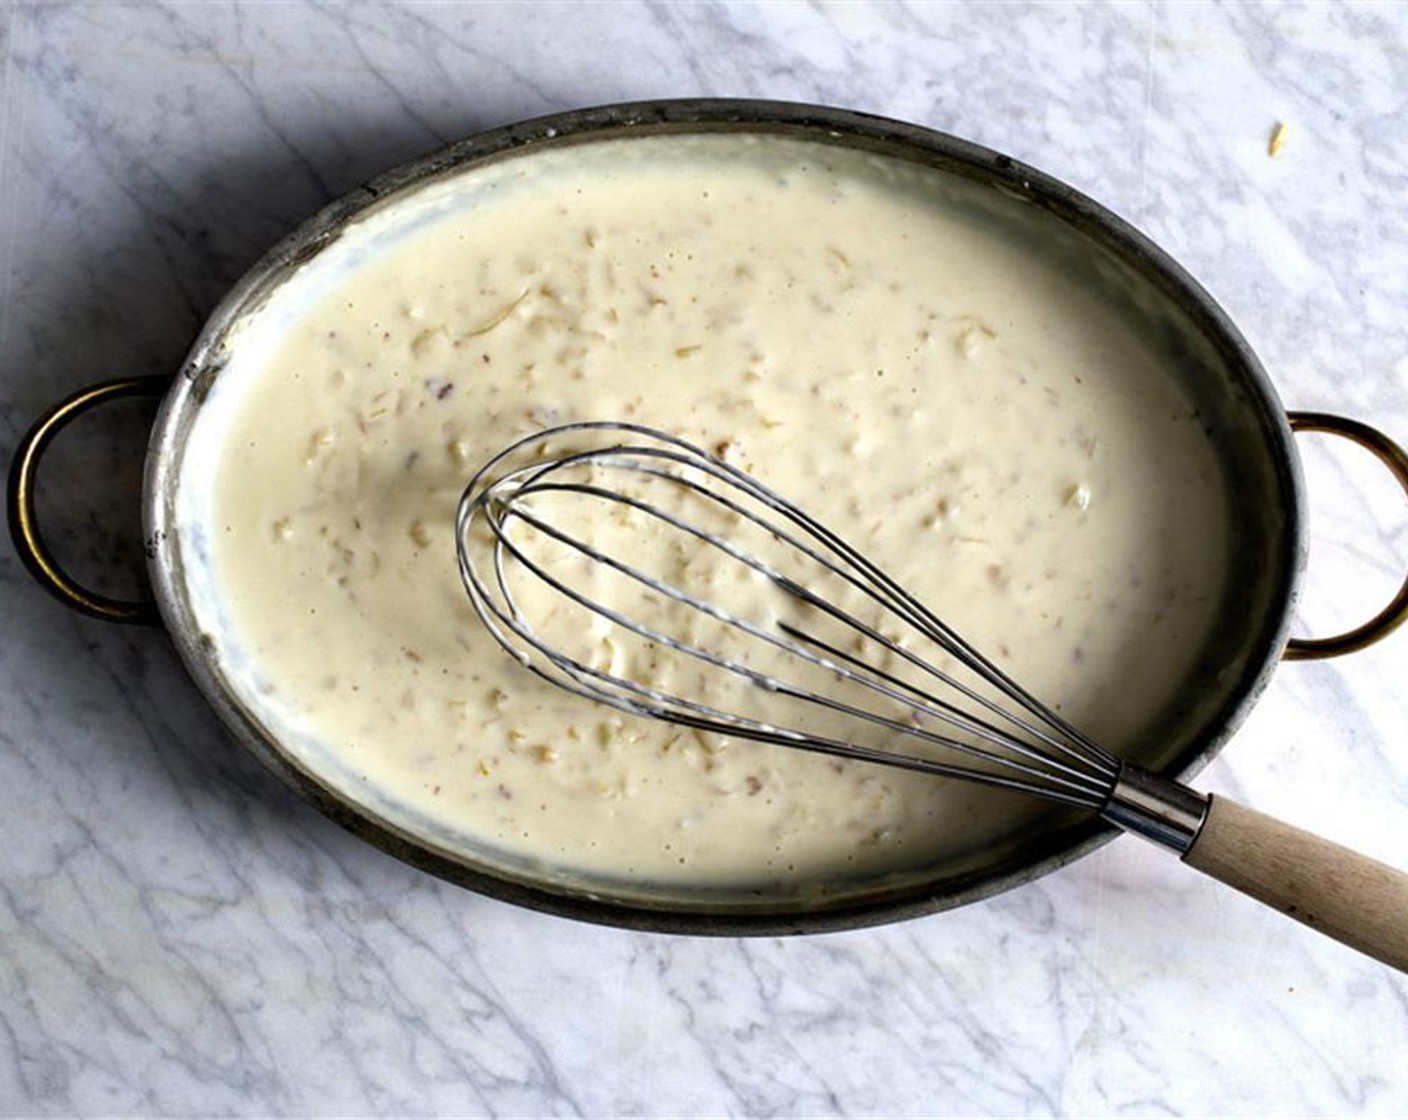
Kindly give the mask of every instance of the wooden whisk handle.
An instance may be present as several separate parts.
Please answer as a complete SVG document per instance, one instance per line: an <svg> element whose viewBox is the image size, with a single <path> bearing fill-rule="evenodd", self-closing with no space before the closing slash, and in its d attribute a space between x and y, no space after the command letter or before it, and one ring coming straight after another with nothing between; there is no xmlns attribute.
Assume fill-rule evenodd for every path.
<svg viewBox="0 0 1408 1120"><path fill-rule="evenodd" d="M1192 867L1361 952L1408 973L1408 874L1220 796L1211 796L1205 822L1182 859Z"/></svg>

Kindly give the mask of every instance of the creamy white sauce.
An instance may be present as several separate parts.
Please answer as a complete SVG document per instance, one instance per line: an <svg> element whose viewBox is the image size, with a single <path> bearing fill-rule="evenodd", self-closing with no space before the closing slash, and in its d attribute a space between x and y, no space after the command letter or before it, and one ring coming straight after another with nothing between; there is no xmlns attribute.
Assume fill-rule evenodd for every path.
<svg viewBox="0 0 1408 1120"><path fill-rule="evenodd" d="M1036 694L1118 753L1183 686L1211 631L1226 569L1225 503L1217 459L1177 382L1137 331L1059 265L1002 234L978 187L906 165L803 142L707 137L599 143L481 168L368 216L282 290L235 343L200 426L188 510L208 512L212 574L207 626L236 685L309 766L387 819L451 846L486 846L574 871L645 880L779 889L912 868L1004 835L1028 808L1021 799L901 772L696 735L592 707L530 677L485 635L458 580L454 505L473 470L511 441L547 425L589 419L631 420L677 432L755 473L849 538Z"/></svg>

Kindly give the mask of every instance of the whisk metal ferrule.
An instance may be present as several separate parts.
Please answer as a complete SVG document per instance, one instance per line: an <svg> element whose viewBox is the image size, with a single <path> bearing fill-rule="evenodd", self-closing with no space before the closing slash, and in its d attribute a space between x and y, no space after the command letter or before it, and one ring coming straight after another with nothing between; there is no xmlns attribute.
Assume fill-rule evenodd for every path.
<svg viewBox="0 0 1408 1120"><path fill-rule="evenodd" d="M1106 804L1101 808L1101 816L1126 831L1142 837L1182 855L1188 851L1196 839L1206 817L1210 798L1177 782L1163 777L1143 768L1126 762L1122 764Z"/></svg>

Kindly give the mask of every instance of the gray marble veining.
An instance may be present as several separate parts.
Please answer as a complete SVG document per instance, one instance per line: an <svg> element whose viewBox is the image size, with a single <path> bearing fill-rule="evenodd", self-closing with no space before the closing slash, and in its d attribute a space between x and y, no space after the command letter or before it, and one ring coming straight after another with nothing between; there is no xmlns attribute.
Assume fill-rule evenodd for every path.
<svg viewBox="0 0 1408 1120"><path fill-rule="evenodd" d="M435 882L349 837L288 794L225 737L157 633L117 630L72 616L36 590L10 549L0 555L0 1115L85 1115L1401 1115L1408 1106L1408 982L1124 839L1037 884L958 911L892 927L787 942L672 938L585 927L514 909ZM1208 287L1259 351L1288 406L1345 411L1408 438L1408 6L1388 4L536 4L350 5L295 3L6 4L0 21L0 452L57 397L99 377L168 372L225 288L298 219L376 172L476 129L570 107L659 96L730 95L828 102L939 127L1004 151L1066 179L1146 230ZM1340 662L1285 666L1237 739L1199 781L1393 862L1408 864L1408 695L1401 686L1406 637ZM1408 512L1400 494L1351 451L1305 440L1315 520L1301 625L1321 634L1373 612L1408 569ZM117 423L85 423L56 444L45 486L46 526L76 570L114 590L131 587L132 517L143 418L135 408ZM1266 148L1278 120L1288 125L1279 157Z"/></svg>

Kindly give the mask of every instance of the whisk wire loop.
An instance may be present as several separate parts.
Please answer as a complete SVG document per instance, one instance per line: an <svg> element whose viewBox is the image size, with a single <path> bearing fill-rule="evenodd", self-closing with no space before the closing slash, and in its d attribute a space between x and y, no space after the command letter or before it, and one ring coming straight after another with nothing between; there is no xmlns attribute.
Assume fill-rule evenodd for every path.
<svg viewBox="0 0 1408 1120"><path fill-rule="evenodd" d="M1011 681L889 576L835 534L746 473L669 434L636 425L593 423L566 426L519 441L485 466L466 489L456 516L460 567L472 604L495 639L542 679L632 714L659 717L690 728L893 765L1036 794L1067 804L1100 809L1120 773L1118 762ZM609 554L534 512L532 501L553 496L612 503L652 519L758 573L791 600L824 616L1017 729L1011 732L782 618L763 626ZM567 601L643 640L748 681L765 692L796 699L901 737L956 752L982 767L905 753L722 709L589 664L543 640L514 594L510 565ZM903 718L806 687L643 622L557 577L514 539L515 521L663 599L687 607L786 656L784 663L801 662L899 707ZM1027 716L1012 712L747 549L644 498L602 484L571 480L578 469L599 474L624 473L692 495L744 519L777 543L857 591L1014 702ZM551 455L545 450L560 439L589 437L594 432L609 437L605 445ZM488 529L491 580L479 571L483 550L474 540L474 525ZM924 725L936 720L969 737L961 739ZM536 456L524 465L510 465L529 451Z"/></svg>

